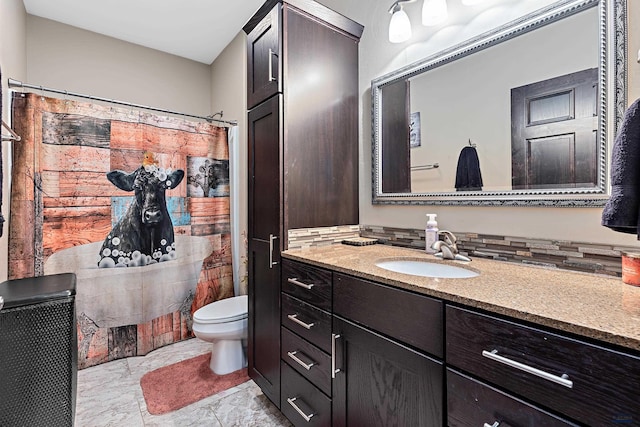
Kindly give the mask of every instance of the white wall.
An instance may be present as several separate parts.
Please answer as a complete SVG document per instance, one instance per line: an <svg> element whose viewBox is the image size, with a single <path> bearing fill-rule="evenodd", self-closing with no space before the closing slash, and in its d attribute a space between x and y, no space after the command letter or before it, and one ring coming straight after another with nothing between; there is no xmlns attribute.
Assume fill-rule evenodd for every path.
<svg viewBox="0 0 640 427"><path fill-rule="evenodd" d="M360 138L360 223L364 224L423 229L425 225L425 213L438 213L439 227L457 231L539 238L577 241L631 246L639 244L634 236L614 232L600 225L601 208L484 207L430 206L375 206L371 204L371 107L370 90L371 80L459 42L461 37L469 34L468 26L481 27L478 19L469 24L457 23L452 26L437 27L435 31L421 26L420 15L421 2L406 5L405 10L410 17L414 33L412 40L402 44L392 44L388 42L387 33L390 16L387 12L391 2L375 2L365 9L359 0L319 0L325 5L361 23L365 28L360 44L360 113L361 117ZM640 67L636 59L640 45L640 2L628 1L630 25L629 36L629 101L640 97ZM536 2L532 0L523 0L523 8ZM504 5L501 10L508 15L513 11Z"/></svg>

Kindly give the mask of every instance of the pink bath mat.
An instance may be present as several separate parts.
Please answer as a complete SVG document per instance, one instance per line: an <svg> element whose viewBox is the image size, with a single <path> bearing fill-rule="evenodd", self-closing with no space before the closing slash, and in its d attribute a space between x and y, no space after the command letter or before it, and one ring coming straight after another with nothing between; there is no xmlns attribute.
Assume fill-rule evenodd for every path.
<svg viewBox="0 0 640 427"><path fill-rule="evenodd" d="M243 383L249 380L246 368L224 375L216 375L209 367L211 352L157 369L147 373L141 378L140 383L147 406L148 412L153 415L159 415L176 410L227 389Z"/></svg>

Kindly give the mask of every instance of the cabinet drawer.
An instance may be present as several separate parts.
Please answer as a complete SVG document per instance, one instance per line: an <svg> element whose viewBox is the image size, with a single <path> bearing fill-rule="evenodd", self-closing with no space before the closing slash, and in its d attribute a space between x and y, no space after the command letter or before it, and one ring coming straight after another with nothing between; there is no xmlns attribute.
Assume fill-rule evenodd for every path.
<svg viewBox="0 0 640 427"><path fill-rule="evenodd" d="M397 340L410 345L439 357L443 356L443 303L435 299L338 273L334 273L334 313L352 320Z"/></svg>
<svg viewBox="0 0 640 427"><path fill-rule="evenodd" d="M331 396L331 360L330 356L315 346L283 327L282 332L281 358L299 373L329 396Z"/></svg>
<svg viewBox="0 0 640 427"><path fill-rule="evenodd" d="M477 427L483 425L493 425L496 421L514 427L530 427L543 426L552 427L577 425L561 419L542 410L487 385L448 369L447 374L447 389L448 427Z"/></svg>
<svg viewBox="0 0 640 427"><path fill-rule="evenodd" d="M281 402L282 402L281 409L284 415L296 426L331 426L331 400L283 361L281 364L282 387Z"/></svg>
<svg viewBox="0 0 640 427"><path fill-rule="evenodd" d="M448 363L551 409L588 425L606 425L631 419L633 424L640 422L640 406L638 402L638 385L640 381L640 358L548 332L535 328L458 308L446 306L446 355Z"/></svg>
<svg viewBox="0 0 640 427"><path fill-rule="evenodd" d="M282 262L282 291L325 310L331 311L332 272L305 264L283 259Z"/></svg>
<svg viewBox="0 0 640 427"><path fill-rule="evenodd" d="M281 324L326 352L331 352L331 315L328 313L289 295L282 293L282 300Z"/></svg>

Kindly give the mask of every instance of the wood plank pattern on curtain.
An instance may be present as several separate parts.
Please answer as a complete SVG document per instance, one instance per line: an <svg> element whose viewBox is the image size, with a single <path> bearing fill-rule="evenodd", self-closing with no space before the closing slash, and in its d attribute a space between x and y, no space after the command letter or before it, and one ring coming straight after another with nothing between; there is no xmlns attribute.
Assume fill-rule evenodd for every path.
<svg viewBox="0 0 640 427"><path fill-rule="evenodd" d="M166 191L167 204L177 241L180 236L199 236L212 250L202 263L195 291L175 310L142 323L102 327L79 310L78 320L79 367L83 368L124 357L143 355L156 348L191 337L191 314L197 309L213 301L233 296L231 252L227 129L210 124L157 115L130 109L45 97L31 93L14 93L12 100L13 125L23 141L14 144L9 239L9 279L51 274L49 264L66 250L91 244L100 246L133 199L132 193L119 190L105 177L108 172L118 170L130 173L141 167L145 156L150 154L155 163L164 168L185 170L185 177L177 187ZM148 266L124 269L143 269Z"/></svg>

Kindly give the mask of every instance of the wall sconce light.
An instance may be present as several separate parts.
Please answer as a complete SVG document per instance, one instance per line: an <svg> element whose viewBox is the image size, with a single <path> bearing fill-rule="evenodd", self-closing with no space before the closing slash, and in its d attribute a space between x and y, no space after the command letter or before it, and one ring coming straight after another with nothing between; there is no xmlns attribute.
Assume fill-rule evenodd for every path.
<svg viewBox="0 0 640 427"><path fill-rule="evenodd" d="M415 1L413 0L399 0L394 2L389 11L392 15L389 25L389 32L388 36L391 43L401 43L408 40L411 37L412 33L409 17L403 9L401 3Z"/></svg>
<svg viewBox="0 0 640 427"><path fill-rule="evenodd" d="M426 26L434 26L439 24L446 20L448 13L447 5L446 0L424 0L422 11L422 24Z"/></svg>

